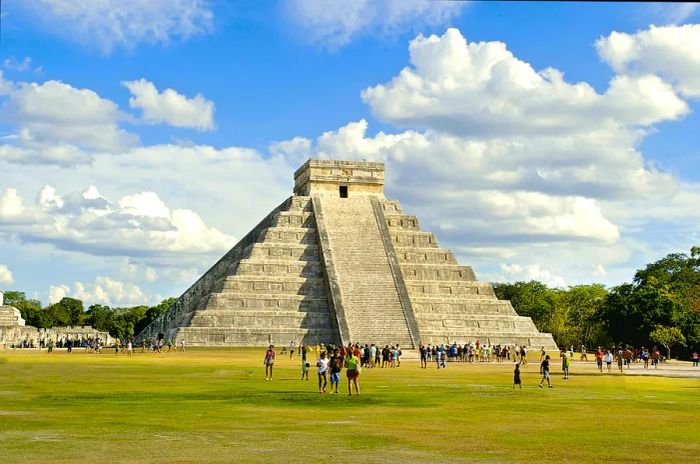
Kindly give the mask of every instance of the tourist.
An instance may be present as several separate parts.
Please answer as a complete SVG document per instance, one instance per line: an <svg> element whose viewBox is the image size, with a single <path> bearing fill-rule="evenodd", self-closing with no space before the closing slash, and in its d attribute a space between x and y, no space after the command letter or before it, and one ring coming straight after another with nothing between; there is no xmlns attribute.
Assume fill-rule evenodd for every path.
<svg viewBox="0 0 700 464"><path fill-rule="evenodd" d="M420 365L421 369L423 369L427 368L427 347L424 346L421 341L421 344L419 345L420 359Z"/></svg>
<svg viewBox="0 0 700 464"><path fill-rule="evenodd" d="M517 362L515 366L514 373L514 377L513 390L517 384L521 390L522 388L522 383L520 373L520 362Z"/></svg>
<svg viewBox="0 0 700 464"><path fill-rule="evenodd" d="M541 363L544 359L546 355L546 352L544 346L542 346L541 349L541 355L539 360Z"/></svg>
<svg viewBox="0 0 700 464"><path fill-rule="evenodd" d="M609 373L612 373L611 368L613 360L613 356L611 352L608 350L605 351L604 359L606 364L608 374Z"/></svg>
<svg viewBox="0 0 700 464"><path fill-rule="evenodd" d="M640 359L644 362L644 369L648 369L649 361L649 354L645 347L642 347L640 351L640 356L639 354Z"/></svg>
<svg viewBox="0 0 700 464"><path fill-rule="evenodd" d="M289 347L289 351L290 361L291 359L292 361L295 350L295 342L292 340L290 343Z"/></svg>
<svg viewBox="0 0 700 464"><path fill-rule="evenodd" d="M127 346L127 354L128 356L132 356L133 352L133 343L131 339L128 339Z"/></svg>
<svg viewBox="0 0 700 464"><path fill-rule="evenodd" d="M540 366L540 374L542 374L542 378L540 383L538 387L543 388L543 382L546 381L549 388L553 388L553 385L551 385L550 375L549 371L550 367L549 364L550 356L546 355Z"/></svg>
<svg viewBox="0 0 700 464"><path fill-rule="evenodd" d="M186 341L184 338L180 340L181 349L184 353L186 345Z"/></svg>
<svg viewBox="0 0 700 464"><path fill-rule="evenodd" d="M564 378L563 376L564 381L569 379L569 372L570 360L567 352L563 349L562 348L560 355L560 356L562 360L562 369L564 373Z"/></svg>
<svg viewBox="0 0 700 464"><path fill-rule="evenodd" d="M654 347L651 356L652 360L652 364L654 367L654 369L657 369L660 359L660 353L656 347Z"/></svg>
<svg viewBox="0 0 700 464"><path fill-rule="evenodd" d="M600 373L604 372L603 371L603 366L602 368L603 362L604 353L601 348L599 346L595 354L596 362Z"/></svg>
<svg viewBox="0 0 700 464"><path fill-rule="evenodd" d="M348 388L349 396L353 395L352 394L352 386L354 385L356 393L359 397L360 391L359 382L360 368L359 361L358 357L354 354L352 350L350 350L344 360L346 369L346 375L348 379Z"/></svg>
<svg viewBox="0 0 700 464"><path fill-rule="evenodd" d="M402 354L402 352L398 343L396 345L395 355L396 367L400 367L401 363L400 361L400 357Z"/></svg>
<svg viewBox="0 0 700 464"><path fill-rule="evenodd" d="M617 349L616 357L618 369L619 373L623 373L624 359L624 352L621 346Z"/></svg>
<svg viewBox="0 0 700 464"><path fill-rule="evenodd" d="M581 346L581 350L580 361L588 361L587 354L587 350L585 345L583 343Z"/></svg>
<svg viewBox="0 0 700 464"><path fill-rule="evenodd" d="M369 351L369 366L370 368L374 368L375 364L375 359L377 352L377 347L375 344L371 344Z"/></svg>
<svg viewBox="0 0 700 464"><path fill-rule="evenodd" d="M700 363L700 355L697 350L692 353L692 357L693 367L698 367Z"/></svg>
<svg viewBox="0 0 700 464"><path fill-rule="evenodd" d="M50 339L48 342L47 346L48 348L48 353L52 353L53 352L54 344L53 340Z"/></svg>
<svg viewBox="0 0 700 464"><path fill-rule="evenodd" d="M335 392L333 393L338 394L339 383L341 378L341 372L343 365L343 358L340 354L338 349L335 348L332 356L329 363L330 367L330 379L331 389L332 391L335 385Z"/></svg>
<svg viewBox="0 0 700 464"><path fill-rule="evenodd" d="M326 389L328 382L327 374L329 362L327 355L324 350L317 361L318 385L319 393L323 394L326 393Z"/></svg>
<svg viewBox="0 0 700 464"><path fill-rule="evenodd" d="M275 355L274 345L271 344L265 354L264 363L266 367L266 375L265 380L272 380L273 368L274 363L276 354Z"/></svg>
<svg viewBox="0 0 700 464"><path fill-rule="evenodd" d="M309 380L308 375L310 367L310 363L307 362L306 359L302 359L301 362L301 367L302 371L300 380Z"/></svg>
<svg viewBox="0 0 700 464"><path fill-rule="evenodd" d="M386 345L382 350L382 363L381 368L389 367L390 350L388 345Z"/></svg>

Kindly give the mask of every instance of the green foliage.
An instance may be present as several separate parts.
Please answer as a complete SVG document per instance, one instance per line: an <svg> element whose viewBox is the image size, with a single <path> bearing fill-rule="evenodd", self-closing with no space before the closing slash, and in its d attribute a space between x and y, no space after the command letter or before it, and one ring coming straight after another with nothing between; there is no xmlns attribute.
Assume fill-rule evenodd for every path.
<svg viewBox="0 0 700 464"><path fill-rule="evenodd" d="M667 357L671 358L671 346L678 344L685 345L685 337L678 327L671 327L657 326L650 334L650 339L655 342L659 343L667 349Z"/></svg>
<svg viewBox="0 0 700 464"><path fill-rule="evenodd" d="M33 299L27 299L24 292L14 291L8 291L4 293L4 300L5 304L15 307L19 310L26 323L33 326L41 328L46 327L46 322L43 316L40 301Z"/></svg>
<svg viewBox="0 0 700 464"><path fill-rule="evenodd" d="M620 343L638 346L649 346L650 342L664 345L670 357L670 347L674 345L684 346L688 349L697 349L700 344L700 247L693 247L689 255L681 253L670 254L636 272L632 283L627 283L608 289L598 284L574 286L564 289L553 289L538 281L494 285L498 298L510 300L518 314L531 317L540 331L550 332L559 346L585 344L589 346L616 344Z"/></svg>

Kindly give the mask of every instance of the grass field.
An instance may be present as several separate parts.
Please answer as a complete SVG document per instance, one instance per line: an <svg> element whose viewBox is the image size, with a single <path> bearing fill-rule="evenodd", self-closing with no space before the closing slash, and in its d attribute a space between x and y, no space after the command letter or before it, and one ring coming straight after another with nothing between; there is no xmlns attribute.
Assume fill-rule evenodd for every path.
<svg viewBox="0 0 700 464"><path fill-rule="evenodd" d="M278 359L273 382L264 381L263 350L238 349L234 350L190 350L185 353L119 355L29 351L0 351L0 463L136 462L141 463L250 462L545 462L697 462L700 458L700 380L687 378L642 377L598 374L574 362L571 381L563 382L554 362L554 389L538 389L537 362L523 369L524 389L512 391L512 364L464 365L450 364L446 370L420 370L417 361L404 361L401 369L363 369L361 397L348 397L344 378L340 395L318 395L312 366L311 381L300 381L297 360Z"/></svg>

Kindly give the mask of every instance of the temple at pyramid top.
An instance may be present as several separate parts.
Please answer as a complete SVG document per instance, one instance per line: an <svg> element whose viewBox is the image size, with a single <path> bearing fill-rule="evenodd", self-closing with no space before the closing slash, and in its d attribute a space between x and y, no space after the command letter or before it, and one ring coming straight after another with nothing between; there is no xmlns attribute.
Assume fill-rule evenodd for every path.
<svg viewBox="0 0 700 464"><path fill-rule="evenodd" d="M294 194L298 196L328 195L343 198L372 195L384 197L384 163L357 161L321 160L310 158L294 173Z"/></svg>
<svg viewBox="0 0 700 464"><path fill-rule="evenodd" d="M530 318L518 316L509 302L497 299L490 283L478 281L472 267L460 265L450 250L441 247L433 233L421 230L417 216L404 213L398 201L384 198L384 164L373 162L308 159L294 174L294 194L274 209L227 253L185 291L171 307L144 329L139 338L161 337L186 340L188 344L210 346L254 346L296 343L371 343L416 348L421 341L426 344L479 342L483 345L521 345L557 349L552 336L538 331Z"/></svg>

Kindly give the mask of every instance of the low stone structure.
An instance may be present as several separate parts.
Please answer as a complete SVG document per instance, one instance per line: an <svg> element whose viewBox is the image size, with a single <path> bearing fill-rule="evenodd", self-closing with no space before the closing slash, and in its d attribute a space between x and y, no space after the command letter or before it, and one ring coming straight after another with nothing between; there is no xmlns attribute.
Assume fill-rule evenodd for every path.
<svg viewBox="0 0 700 464"><path fill-rule="evenodd" d="M46 344L50 341L56 343L69 340L80 343L89 339L101 339L106 345L114 342L109 333L99 331L90 326L62 327L55 327L42 330L32 326L27 326L18 309L12 306L4 305L4 296L0 291L0 346L25 346L38 347L42 339Z"/></svg>
<svg viewBox="0 0 700 464"><path fill-rule="evenodd" d="M383 190L384 165L379 163L309 159L295 174L294 194L275 209L181 296L172 307L148 326L137 338L161 337L186 340L189 345L221 346L287 344L292 340L309 344L322 342L347 343L351 341L416 347L421 340L426 344L480 342L484 344L513 344L557 349L551 335L538 332L530 318L518 316L508 301L498 300L490 284L478 281L472 269L458 264L451 251L440 247L434 234L420 230L417 217L403 213L398 201L385 199Z"/></svg>

